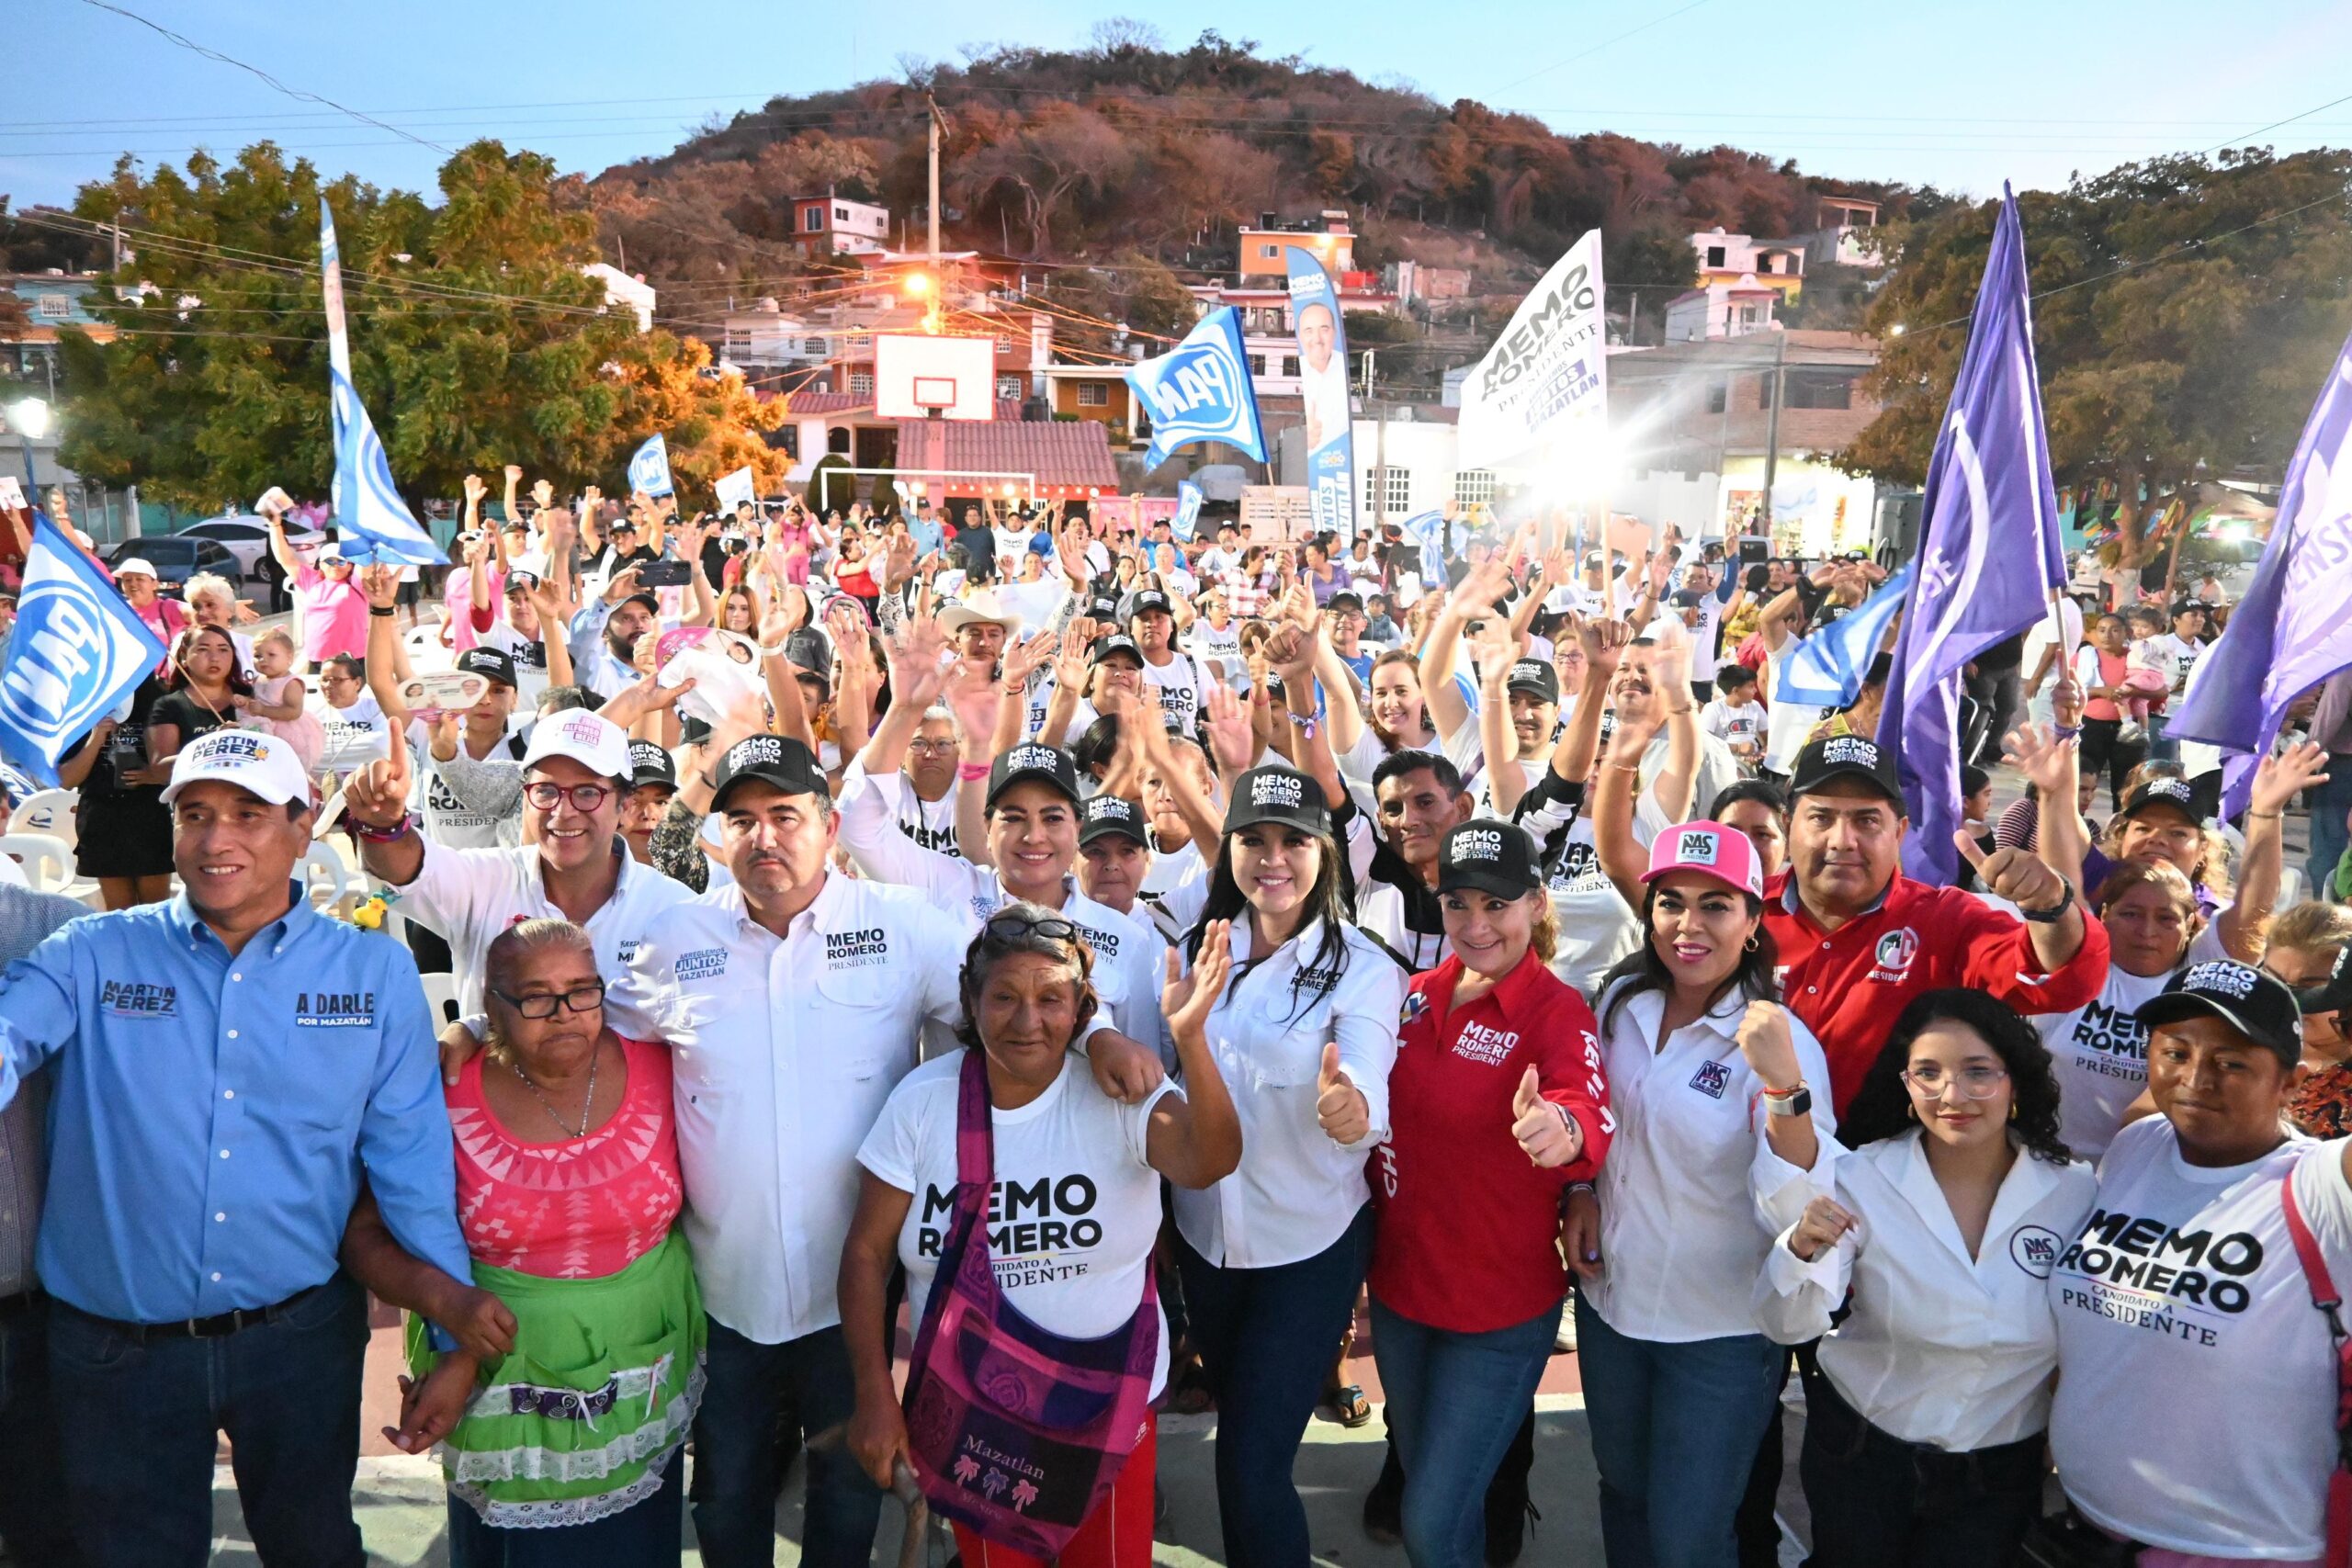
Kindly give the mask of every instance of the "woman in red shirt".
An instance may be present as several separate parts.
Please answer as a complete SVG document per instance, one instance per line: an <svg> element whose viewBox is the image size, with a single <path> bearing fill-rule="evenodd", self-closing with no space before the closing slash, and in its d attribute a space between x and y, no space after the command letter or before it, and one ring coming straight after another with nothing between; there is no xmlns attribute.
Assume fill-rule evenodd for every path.
<svg viewBox="0 0 2352 1568"><path fill-rule="evenodd" d="M1413 1568L1474 1568L1483 1561L1486 1490L1521 1424L1547 1361L1569 1278L1557 1245L1561 1194L1569 1181L1591 1179L1612 1132L1594 1017L1583 998L1548 969L1555 931L1532 840L1518 826L1478 818L1452 828L1442 845L1438 891L1453 956L1413 980L1401 1012L1399 1054L1392 1076L1392 1135L1374 1157L1376 1223L1369 1284L1375 1350L1391 1431L1405 1474L1400 1533Z"/></svg>

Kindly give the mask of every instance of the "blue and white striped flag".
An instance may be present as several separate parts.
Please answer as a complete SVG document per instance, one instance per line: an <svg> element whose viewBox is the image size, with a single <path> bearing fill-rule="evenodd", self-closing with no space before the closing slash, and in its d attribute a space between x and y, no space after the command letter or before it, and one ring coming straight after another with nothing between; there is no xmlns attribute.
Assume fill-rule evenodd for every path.
<svg viewBox="0 0 2352 1568"><path fill-rule="evenodd" d="M1420 570L1424 586L1431 589L1445 587L1448 581L1445 567L1445 520L1440 511L1430 510L1408 518L1400 525L1403 536L1419 547L1420 553Z"/></svg>
<svg viewBox="0 0 2352 1568"><path fill-rule="evenodd" d="M323 290L331 360L331 401L335 463L331 496L343 555L354 560L419 566L446 564L448 558L417 521L394 485L386 451L353 385L340 274L339 247L330 210L322 197L321 241Z"/></svg>
<svg viewBox="0 0 2352 1568"><path fill-rule="evenodd" d="M657 433L649 438L631 457L628 467L628 480L631 491L651 497L668 496L674 492L664 437Z"/></svg>
<svg viewBox="0 0 2352 1568"><path fill-rule="evenodd" d="M1178 506L1170 521L1171 534L1175 539L1188 543L1196 539L1198 519L1204 502L1204 493L1200 487L1189 480L1179 480L1177 487Z"/></svg>
<svg viewBox="0 0 2352 1568"><path fill-rule="evenodd" d="M56 763L73 743L125 700L164 655L164 645L96 565L37 509L6 666L0 670L0 753L44 787L57 787Z"/></svg>
<svg viewBox="0 0 2352 1568"><path fill-rule="evenodd" d="M1914 577L1914 565L1908 564L1886 579L1860 605L1820 631L1800 640L1786 658L1771 694L1773 701L1829 708L1845 708L1855 701L1890 624L1902 608Z"/></svg>

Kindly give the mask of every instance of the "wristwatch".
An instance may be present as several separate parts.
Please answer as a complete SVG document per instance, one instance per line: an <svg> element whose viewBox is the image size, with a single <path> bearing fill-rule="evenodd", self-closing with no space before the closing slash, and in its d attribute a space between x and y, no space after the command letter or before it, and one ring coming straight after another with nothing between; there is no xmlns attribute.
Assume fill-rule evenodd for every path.
<svg viewBox="0 0 2352 1568"><path fill-rule="evenodd" d="M1796 1117L1809 1114L1812 1100L1809 1088L1801 1082L1793 1089L1784 1093L1768 1090L1762 1096L1769 1115L1776 1117Z"/></svg>
<svg viewBox="0 0 2352 1568"><path fill-rule="evenodd" d="M2061 918L2075 903L2075 890L2071 882L2064 882L2061 900L2044 911L2019 908L2019 913L2024 919L2037 923L2051 923Z"/></svg>

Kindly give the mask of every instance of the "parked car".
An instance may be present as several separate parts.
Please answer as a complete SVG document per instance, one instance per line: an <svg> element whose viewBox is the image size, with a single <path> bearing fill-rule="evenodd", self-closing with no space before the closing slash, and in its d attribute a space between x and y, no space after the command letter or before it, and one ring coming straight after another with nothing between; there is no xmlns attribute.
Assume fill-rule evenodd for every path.
<svg viewBox="0 0 2352 1568"><path fill-rule="evenodd" d="M193 524L172 536L210 539L224 546L237 558L243 581L262 583L266 592L266 609L274 614L290 607L283 573L271 552L266 524L257 517L232 513ZM303 558L309 559L327 536L322 530L295 526L288 531L288 543Z"/></svg>
<svg viewBox="0 0 2352 1568"><path fill-rule="evenodd" d="M215 540L182 535L140 536L119 543L105 557L110 568L133 558L144 559L153 567L161 591L177 595L190 578L209 571L237 583L243 575L237 558L226 546Z"/></svg>

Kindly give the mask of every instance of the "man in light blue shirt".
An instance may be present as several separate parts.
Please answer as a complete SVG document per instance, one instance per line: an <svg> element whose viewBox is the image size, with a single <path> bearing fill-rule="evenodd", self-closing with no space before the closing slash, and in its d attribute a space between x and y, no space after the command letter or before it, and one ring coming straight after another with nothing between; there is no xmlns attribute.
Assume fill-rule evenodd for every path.
<svg viewBox="0 0 2352 1568"><path fill-rule="evenodd" d="M927 499L921 502L915 513L907 519L910 536L915 544L918 560L943 551L944 544L944 528L936 513L934 503Z"/></svg>
<svg viewBox="0 0 2352 1568"><path fill-rule="evenodd" d="M51 1062L51 1181L36 1258L52 1302L51 1357L72 1526L88 1561L98 1565L202 1564L209 1553L216 1434L230 1435L243 1512L264 1562L359 1565L364 1558L351 1507L367 1327L365 1292L338 1268L338 1249L364 1178L401 1247L450 1276L448 1328L487 1350L513 1322L470 1279L469 1258L456 1220L453 1152L428 1014L413 959L400 944L316 915L291 875L311 838L313 811L303 763L277 737L225 728L183 750L163 798L174 814L175 865L187 890L169 903L87 917L60 930L0 977L0 1104L15 1097L24 1076Z"/></svg>

